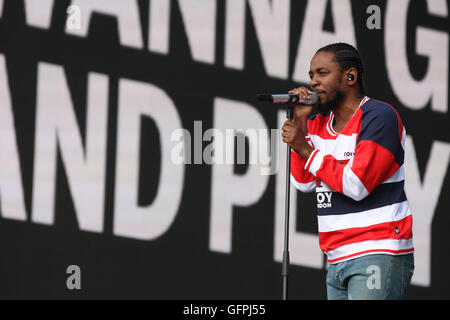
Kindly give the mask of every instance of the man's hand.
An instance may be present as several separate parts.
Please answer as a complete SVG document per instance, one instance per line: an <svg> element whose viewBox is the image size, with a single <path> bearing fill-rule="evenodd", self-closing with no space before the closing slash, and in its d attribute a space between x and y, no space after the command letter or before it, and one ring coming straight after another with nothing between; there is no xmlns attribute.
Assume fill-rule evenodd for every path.
<svg viewBox="0 0 450 320"><path fill-rule="evenodd" d="M305 121L305 125L307 119L312 112L313 107L314 106L310 105L297 104L294 110L294 119L303 120ZM305 99L311 99L310 95L311 91L305 87L301 87L293 89L288 93L292 94L296 94L300 96L300 98ZM302 129L306 132L306 126Z"/></svg>
<svg viewBox="0 0 450 320"><path fill-rule="evenodd" d="M291 148L305 159L308 159L314 148L308 144L306 140L304 131L300 127L299 125L295 123L295 120L286 120L282 128L282 132L283 142L288 143Z"/></svg>
<svg viewBox="0 0 450 320"><path fill-rule="evenodd" d="M306 159L308 159L310 155L314 148L309 145L305 138L307 130L307 117L311 114L313 106L299 104L295 106L292 120L287 120L282 127L282 132L283 142L288 143L292 149ZM303 99L310 99L310 91L305 87L299 87L288 92L292 94L297 94Z"/></svg>

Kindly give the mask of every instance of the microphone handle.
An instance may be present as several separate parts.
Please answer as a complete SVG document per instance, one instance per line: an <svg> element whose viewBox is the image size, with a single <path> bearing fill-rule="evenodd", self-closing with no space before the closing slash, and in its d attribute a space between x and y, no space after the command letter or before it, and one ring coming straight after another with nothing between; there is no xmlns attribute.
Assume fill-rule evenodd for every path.
<svg viewBox="0 0 450 320"><path fill-rule="evenodd" d="M299 101L299 97L298 95L290 94L272 94L272 103L287 103L289 102L296 103Z"/></svg>
<svg viewBox="0 0 450 320"><path fill-rule="evenodd" d="M312 105L316 103L317 101L317 95L314 93L310 93L315 96L311 96L311 99L301 99L299 95L293 94L258 94L257 97L260 101L267 101L271 103L290 103L299 104Z"/></svg>

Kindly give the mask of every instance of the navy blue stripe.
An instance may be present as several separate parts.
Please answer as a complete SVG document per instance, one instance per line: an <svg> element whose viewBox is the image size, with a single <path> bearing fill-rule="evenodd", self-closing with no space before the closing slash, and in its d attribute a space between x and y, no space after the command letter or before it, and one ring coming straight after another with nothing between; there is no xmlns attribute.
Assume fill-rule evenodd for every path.
<svg viewBox="0 0 450 320"><path fill-rule="evenodd" d="M401 139L399 136L399 128L398 117L395 111L388 105L382 102L373 100L368 100L361 108L363 112L362 115L361 129L359 134L358 143L364 140L368 140L376 142L379 145L390 151L395 157L395 160L400 167L404 161L404 151L401 145Z"/></svg>
<svg viewBox="0 0 450 320"><path fill-rule="evenodd" d="M322 208L318 208L318 215L334 215L360 212L402 202L406 200L406 196L404 190L404 179L403 181L390 183L381 184L369 195L360 201L356 201L338 192L333 192L331 198L331 207L327 208L327 196L317 196L321 199L325 199L323 203Z"/></svg>

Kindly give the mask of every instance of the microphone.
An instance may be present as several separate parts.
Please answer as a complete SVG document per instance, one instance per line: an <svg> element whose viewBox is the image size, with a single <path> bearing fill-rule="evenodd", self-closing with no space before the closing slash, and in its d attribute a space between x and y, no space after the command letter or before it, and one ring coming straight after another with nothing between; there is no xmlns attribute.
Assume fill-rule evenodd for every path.
<svg viewBox="0 0 450 320"><path fill-rule="evenodd" d="M318 102L318 97L315 92L311 92L310 95L310 99L303 99L299 97L301 96L294 94L257 94L257 98L261 101L267 101L271 103L285 103L292 102L297 104L312 105Z"/></svg>

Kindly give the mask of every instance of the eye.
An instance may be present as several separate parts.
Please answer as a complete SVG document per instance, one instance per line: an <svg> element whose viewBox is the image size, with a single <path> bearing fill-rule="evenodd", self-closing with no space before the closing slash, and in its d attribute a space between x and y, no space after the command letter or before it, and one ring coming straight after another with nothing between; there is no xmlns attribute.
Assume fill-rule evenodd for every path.
<svg viewBox="0 0 450 320"><path fill-rule="evenodd" d="M322 71L318 73L322 76L324 76L328 73L326 71Z"/></svg>

